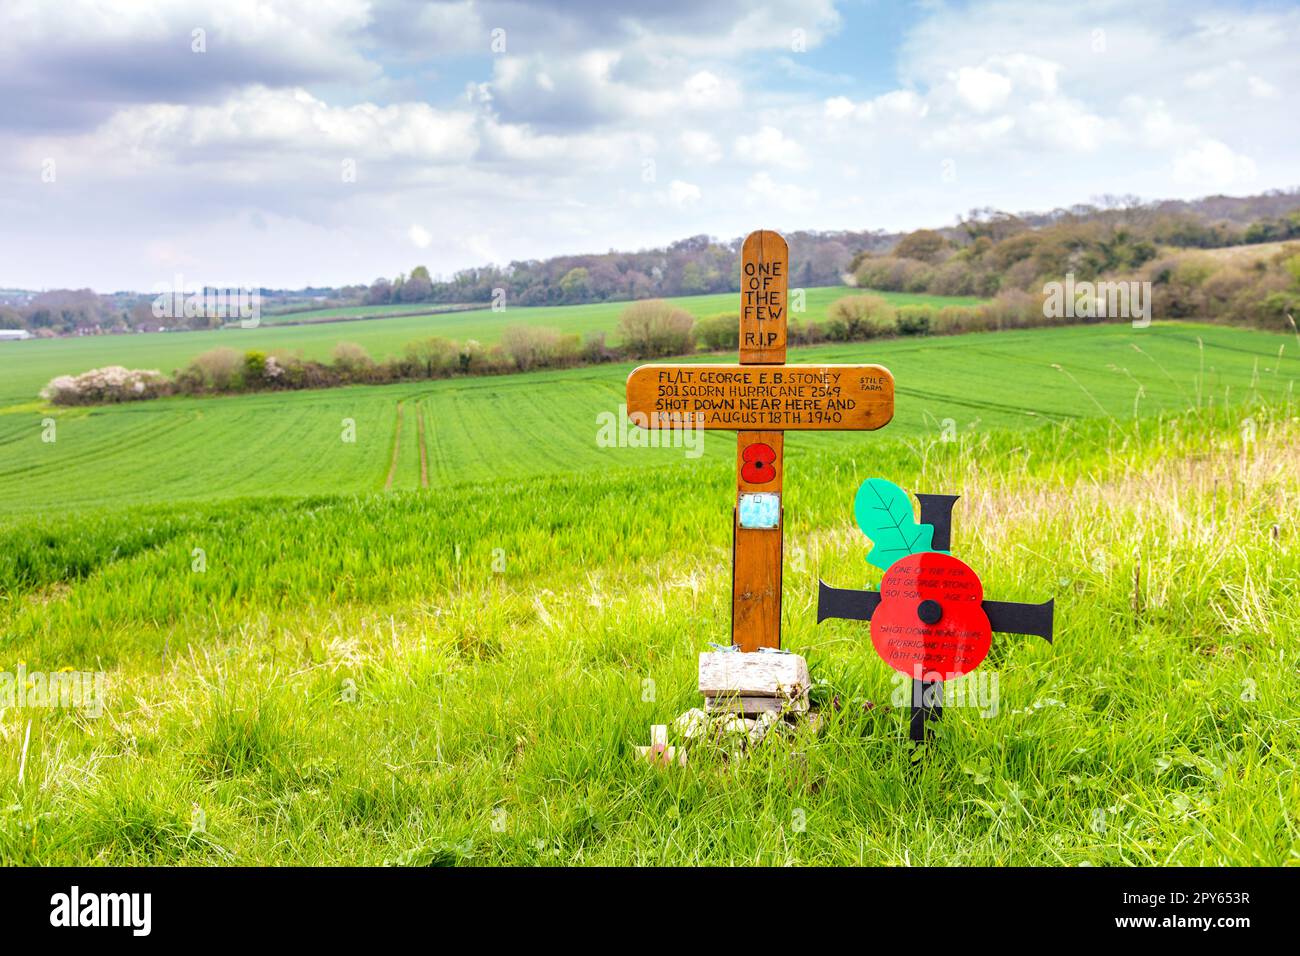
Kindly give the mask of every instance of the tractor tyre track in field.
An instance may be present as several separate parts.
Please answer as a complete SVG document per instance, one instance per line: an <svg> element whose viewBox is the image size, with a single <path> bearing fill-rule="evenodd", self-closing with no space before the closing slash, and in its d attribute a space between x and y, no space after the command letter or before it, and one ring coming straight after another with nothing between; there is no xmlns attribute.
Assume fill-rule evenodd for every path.
<svg viewBox="0 0 1300 956"><path fill-rule="evenodd" d="M1030 414L1041 416L1048 414L1044 410L1017 404L957 396L943 392L914 388L896 389L896 394L905 394L909 397L947 405L966 407L983 410L990 409L1019 415ZM1053 411L1049 414L1072 418L1083 418L1082 414L1065 411L1059 412Z"/></svg>
<svg viewBox="0 0 1300 956"><path fill-rule="evenodd" d="M404 403L398 402L396 410L396 418L391 461L384 486L385 491L391 491L398 464L403 417Z"/></svg>
<svg viewBox="0 0 1300 956"><path fill-rule="evenodd" d="M416 418L420 465L420 486L423 490L429 487L428 477L428 460L425 435L425 409L422 403L418 403L416 407L417 411Z"/></svg>
<svg viewBox="0 0 1300 956"><path fill-rule="evenodd" d="M214 396L176 396L154 401L57 409L34 401L0 411L0 525L11 515L51 514L82 508L257 497L366 494L387 488L395 492L438 479L440 491L454 486L627 468L646 469L681 465L681 449L607 448L592 440L592 412L616 410L623 400L627 367L611 363L590 368L359 387ZM1093 418L1097 407L1053 364L1060 361L1116 420L1248 400L1256 392L1284 399L1300 378L1294 336L1203 324L1155 323L1141 334L1125 326L1093 325L877 342L824 345L797 352L800 361L880 361L896 375L898 415L885 438L933 437L947 416L967 432L1024 427ZM788 456L822 457L821 445L855 446L864 439L846 433L815 438L790 435ZM0 344L0 403L15 401L13 379L28 363ZM151 336L56 341L71 349L145 347ZM390 463L381 473L377 442L340 436L334 423L342 420L377 440L388 422ZM426 417L422 468L418 431L390 418L400 401ZM712 462L726 446L710 435L706 454ZM57 442L45 442L47 415L57 421ZM51 373L78 359L73 351Z"/></svg>

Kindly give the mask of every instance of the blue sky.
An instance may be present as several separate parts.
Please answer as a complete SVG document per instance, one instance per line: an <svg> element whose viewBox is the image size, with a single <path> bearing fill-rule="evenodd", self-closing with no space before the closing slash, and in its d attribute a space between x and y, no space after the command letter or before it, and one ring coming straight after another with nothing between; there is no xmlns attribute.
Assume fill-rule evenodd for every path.
<svg viewBox="0 0 1300 956"><path fill-rule="evenodd" d="M566 253L649 247L699 233L731 238L755 229L900 229L947 224L971 208L1049 209L1113 193L1155 198L1247 193L1299 185L1294 92L1300 85L1300 11L1293 3L1056 3L1010 0L907 4L860 0L660 0L654 3L365 0L62 0L5 0L0 10L0 286L151 289L180 273L193 284L290 286L366 282L423 264L442 276L462 267Z"/></svg>

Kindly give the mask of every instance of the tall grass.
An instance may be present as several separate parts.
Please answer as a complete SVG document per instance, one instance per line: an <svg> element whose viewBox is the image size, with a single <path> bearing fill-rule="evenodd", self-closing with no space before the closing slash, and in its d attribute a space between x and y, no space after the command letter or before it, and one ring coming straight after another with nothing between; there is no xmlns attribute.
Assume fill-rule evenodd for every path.
<svg viewBox="0 0 1300 956"><path fill-rule="evenodd" d="M833 699L824 730L735 763L697 751L686 768L658 771L632 759L650 728L695 705L695 653L729 631L729 459L646 473L628 469L420 492L216 502L11 521L0 533L0 668L106 667L111 691L104 717L27 709L0 713L0 861L7 863L643 863L1228 864L1297 862L1297 612L1300 425L1293 403L1261 400L1149 417L1065 421L1032 431L960 429L952 442L915 435L804 451L786 478L785 645L806 654ZM1058 601L1056 644L1001 634L982 670L999 674L998 715L949 708L923 760L905 742L904 715L889 706L893 685L859 624L813 622L817 577L843 586L876 584L849 509L858 481L880 473L913 490L958 493L953 550L980 572L990 598ZM203 548L207 570L194 571L193 548ZM16 774L29 721L24 781Z"/></svg>

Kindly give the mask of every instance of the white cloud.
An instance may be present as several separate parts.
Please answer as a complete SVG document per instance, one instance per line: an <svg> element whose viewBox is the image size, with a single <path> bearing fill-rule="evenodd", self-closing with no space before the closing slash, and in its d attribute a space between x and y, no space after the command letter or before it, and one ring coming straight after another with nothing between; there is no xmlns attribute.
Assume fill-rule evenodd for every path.
<svg viewBox="0 0 1300 956"><path fill-rule="evenodd" d="M668 199L671 205L681 208L698 202L701 197L701 191L698 186L679 180L674 180L669 184Z"/></svg>
<svg viewBox="0 0 1300 956"><path fill-rule="evenodd" d="M869 103L872 116L879 117L893 116L902 117L923 117L929 112L929 106L920 96L909 90L894 90L877 97Z"/></svg>
<svg viewBox="0 0 1300 956"><path fill-rule="evenodd" d="M792 50L796 30L800 30L807 49L814 49L839 30L842 21L834 0L710 0L706 3L652 4L658 16L639 16L619 4L600 4L628 25L629 32L637 36L632 45L656 50L668 56L697 59L703 57L730 59L759 51ZM578 7L584 14L590 10L585 4Z"/></svg>
<svg viewBox="0 0 1300 956"><path fill-rule="evenodd" d="M1028 135L1044 145L1064 150L1073 149L1090 152L1096 151L1104 144L1111 132L1112 127L1101 117L1088 111L1081 103L1064 98L1057 98L1051 101L1033 103L1026 107L1022 115L1024 127Z"/></svg>
<svg viewBox="0 0 1300 956"><path fill-rule="evenodd" d="M827 118L833 120L841 120L853 115L856 109L854 103L846 96L836 96L826 100L824 106L824 113Z"/></svg>
<svg viewBox="0 0 1300 956"><path fill-rule="evenodd" d="M477 233L457 239L458 244L477 260L485 263L502 261L494 242L488 235Z"/></svg>
<svg viewBox="0 0 1300 956"><path fill-rule="evenodd" d="M425 228L417 224L412 224L407 231L407 237L414 246L420 249L426 249L431 245L433 238L432 234Z"/></svg>
<svg viewBox="0 0 1300 956"><path fill-rule="evenodd" d="M367 0L284 0L274 3L234 0L219 4L195 0L142 3L137 0L67 0L59 3L11 2L0 4L0 87L7 92L0 106L0 124L84 131L126 104L205 102L248 84L286 86L334 82L357 85L377 80L383 71L362 52L358 42L372 14Z"/></svg>
<svg viewBox="0 0 1300 956"><path fill-rule="evenodd" d="M1261 77L1252 75L1248 77L1247 83L1250 92L1253 97L1264 99L1276 99L1279 95L1278 88Z"/></svg>
<svg viewBox="0 0 1300 956"><path fill-rule="evenodd" d="M923 118L929 112L930 106L926 99L911 90L900 89L890 91L874 98L856 104L847 97L841 96L830 98L824 102L822 111L825 118L832 121L840 121L851 118L861 122L916 119Z"/></svg>
<svg viewBox="0 0 1300 956"><path fill-rule="evenodd" d="M1175 147L1194 141L1197 137L1196 127L1175 119L1164 100L1159 98L1152 99L1137 93L1124 98L1118 106L1119 120L1144 146L1159 148Z"/></svg>
<svg viewBox="0 0 1300 956"><path fill-rule="evenodd" d="M1058 78L1062 70L1061 64L1036 55L1019 53L988 58L987 65L998 70L1008 78L1017 90L1048 97L1054 96L1058 91Z"/></svg>
<svg viewBox="0 0 1300 956"><path fill-rule="evenodd" d="M1253 180L1256 174L1256 165L1249 157L1236 153L1224 143L1213 140L1206 140L1194 147L1179 153L1174 159L1172 173L1175 182L1211 189L1222 189L1241 186Z"/></svg>
<svg viewBox="0 0 1300 956"><path fill-rule="evenodd" d="M740 136L736 139L734 153L739 160L756 165L770 165L793 169L802 169L808 164L803 148L796 142L788 137L780 130L772 126L762 126L756 134Z"/></svg>
<svg viewBox="0 0 1300 956"><path fill-rule="evenodd" d="M767 172L759 172L750 177L746 184L747 192L746 200L748 205L789 213L806 213L817 203L818 195L816 190L807 189L795 183L777 183Z"/></svg>
<svg viewBox="0 0 1300 956"><path fill-rule="evenodd" d="M506 56L495 59L493 80L486 86L486 93L499 117L508 122L525 122L557 129L573 129L621 123L631 120L657 120L689 114L712 114L737 108L742 99L738 82L711 70L699 70L681 79L671 70L643 70L644 64L619 51L592 50L561 58L536 53L525 57Z"/></svg>
<svg viewBox="0 0 1300 956"><path fill-rule="evenodd" d="M1234 75L1240 74L1244 68L1244 64L1239 60L1232 60L1225 63L1219 64L1203 69L1199 69L1187 76L1184 81L1184 85L1190 90L1198 92L1205 91L1232 81Z"/></svg>
<svg viewBox="0 0 1300 956"><path fill-rule="evenodd" d="M738 89L734 83L727 82L706 69L698 72L687 78L683 85L683 89L685 104L693 109L714 110L727 109L733 107L739 100Z"/></svg>
<svg viewBox="0 0 1300 956"><path fill-rule="evenodd" d="M381 106L370 103L334 108L302 89L273 90L256 85L215 104L190 106L154 104L124 108L90 136L85 144L95 152L131 151L137 157L157 161L171 157L199 160L234 153L271 150L287 153L332 154L374 159L402 158L424 162L462 162L472 158L477 144L476 119L470 112L437 110L421 102Z"/></svg>
<svg viewBox="0 0 1300 956"><path fill-rule="evenodd" d="M387 41L409 44L425 53L447 51L461 52L488 47L491 27L486 23L472 0L449 2L422 4L415 8L405 7L400 9L400 14L384 24L392 29L378 31Z"/></svg>
<svg viewBox="0 0 1300 956"><path fill-rule="evenodd" d="M925 141L929 145L948 151L968 151L985 149L1006 139L1016 127L1015 121L1012 117L1004 115L987 120L954 120L935 130Z"/></svg>
<svg viewBox="0 0 1300 956"><path fill-rule="evenodd" d="M716 163L723 157L722 148L714 136L706 131L696 130L686 130L680 135L679 140L683 154L689 159L708 164Z"/></svg>
<svg viewBox="0 0 1300 956"><path fill-rule="evenodd" d="M562 133L538 131L526 124L503 123L492 117L485 117L478 123L479 149L475 158L507 168L524 166L534 171L580 171L639 168L641 163L656 152L657 141L653 135L641 129Z"/></svg>
<svg viewBox="0 0 1300 956"><path fill-rule="evenodd" d="M1006 76L982 67L962 67L952 74L958 97L977 112L986 113L1001 106L1008 100L1013 84Z"/></svg>

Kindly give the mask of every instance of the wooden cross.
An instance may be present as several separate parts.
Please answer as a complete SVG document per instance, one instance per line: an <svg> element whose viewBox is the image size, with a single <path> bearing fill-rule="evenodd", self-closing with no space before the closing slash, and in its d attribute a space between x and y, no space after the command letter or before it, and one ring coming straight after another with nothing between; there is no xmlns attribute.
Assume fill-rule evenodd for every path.
<svg viewBox="0 0 1300 956"><path fill-rule="evenodd" d="M737 431L737 488L733 521L732 643L744 651L780 647L783 540L783 439L785 430L873 430L885 426L893 417L894 385L891 373L880 365L786 365L788 254L787 242L776 232L761 229L747 236L742 251L739 364L643 365L631 372L627 384L627 410L633 423L644 428L698 428Z"/></svg>

